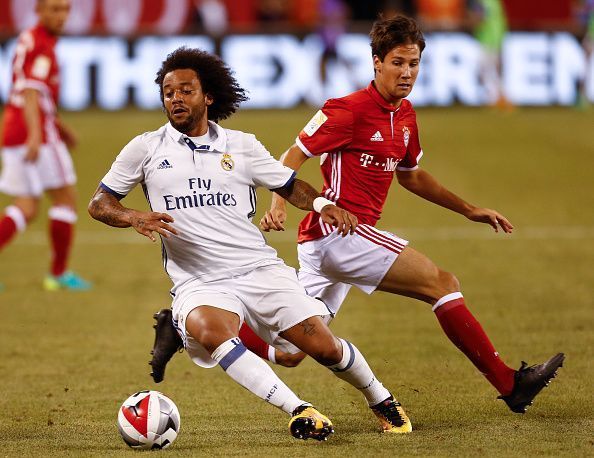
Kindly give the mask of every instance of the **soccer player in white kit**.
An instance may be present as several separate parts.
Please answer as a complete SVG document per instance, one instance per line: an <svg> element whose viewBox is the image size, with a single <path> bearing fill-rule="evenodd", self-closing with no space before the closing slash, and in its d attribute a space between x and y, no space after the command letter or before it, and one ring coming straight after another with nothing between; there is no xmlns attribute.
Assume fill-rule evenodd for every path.
<svg viewBox="0 0 594 458"><path fill-rule="evenodd" d="M357 218L322 197L308 184L295 178L295 172L274 159L253 135L221 128L217 122L230 116L246 97L226 65L217 57L197 49L179 48L167 57L157 75L163 106L170 122L157 130L137 136L121 151L90 202L89 212L93 218L115 227L130 227L154 241L153 231L161 236L164 266L173 283L173 322L191 359L202 367L221 366L230 377L256 395L292 415L288 428L295 438L324 440L333 430L330 420L294 394L276 375L265 362L246 348L237 336L244 321L269 343L291 352L301 350L361 391L372 410L379 418L384 431L396 433L411 432L412 426L401 406L376 378L364 358L352 343L335 337L321 318L327 311L321 302L308 296L297 280L296 273L279 259L252 221L256 208L256 187L263 186L276 192L298 208L317 211L322 219L346 237L353 233L357 225ZM138 183L142 185L152 211L140 211L122 206L120 202Z"/></svg>

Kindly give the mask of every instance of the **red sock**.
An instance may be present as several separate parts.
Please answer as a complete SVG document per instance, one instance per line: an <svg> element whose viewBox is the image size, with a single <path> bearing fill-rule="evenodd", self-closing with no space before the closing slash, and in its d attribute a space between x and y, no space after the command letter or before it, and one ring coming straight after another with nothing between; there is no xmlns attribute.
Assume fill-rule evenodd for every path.
<svg viewBox="0 0 594 458"><path fill-rule="evenodd" d="M52 251L51 273L55 276L60 276L65 272L68 259L73 238L74 227L73 224L59 220L51 219L49 227Z"/></svg>
<svg viewBox="0 0 594 458"><path fill-rule="evenodd" d="M7 245L17 232L18 231L17 226L14 220L10 217L5 215L0 221L0 249Z"/></svg>
<svg viewBox="0 0 594 458"><path fill-rule="evenodd" d="M447 300L449 295L444 297L445 301L434 310L441 326L448 337L471 361L498 391L503 395L509 394L513 389L515 371L506 365L501 359L481 326L467 308L463 296L457 292L455 298Z"/></svg>
<svg viewBox="0 0 594 458"><path fill-rule="evenodd" d="M239 333L239 337L245 346L247 348L254 353L265 360L269 360L269 350L270 346L255 333L249 326L244 323L241 327Z"/></svg>

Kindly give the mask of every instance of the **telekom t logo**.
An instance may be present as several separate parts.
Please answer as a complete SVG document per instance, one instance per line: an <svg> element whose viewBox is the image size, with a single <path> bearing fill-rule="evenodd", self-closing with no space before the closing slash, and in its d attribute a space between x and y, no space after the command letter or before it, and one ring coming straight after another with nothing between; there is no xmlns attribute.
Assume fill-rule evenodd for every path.
<svg viewBox="0 0 594 458"><path fill-rule="evenodd" d="M366 153L362 153L360 159L360 161L363 167L367 167L368 164L372 161L373 161L374 156Z"/></svg>

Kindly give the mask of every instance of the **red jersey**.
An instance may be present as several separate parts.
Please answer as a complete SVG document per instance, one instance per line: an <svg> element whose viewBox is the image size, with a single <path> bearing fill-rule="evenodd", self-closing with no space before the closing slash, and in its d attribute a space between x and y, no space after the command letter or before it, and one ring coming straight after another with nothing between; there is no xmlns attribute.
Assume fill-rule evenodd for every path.
<svg viewBox="0 0 594 458"><path fill-rule="evenodd" d="M419 140L415 111L410 102L404 98L399 108L394 108L379 94L373 82L368 87L338 99L329 99L300 133L296 140L297 145L310 157L321 156L321 169L323 177L322 195L358 217L360 223L374 226L380 218L385 201L396 170L415 170L422 154ZM321 222L320 214L311 211L299 224L298 243L320 238L334 229Z"/></svg>
<svg viewBox="0 0 594 458"><path fill-rule="evenodd" d="M41 24L21 33L16 46L12 70L12 86L4 116L2 146L9 146L22 145L26 143L27 135L27 127L24 116L24 106L23 89L36 89L39 93L40 118L42 129L42 143L53 143L60 139L56 123L56 110L59 94L59 69L55 51L57 37L51 34Z"/></svg>

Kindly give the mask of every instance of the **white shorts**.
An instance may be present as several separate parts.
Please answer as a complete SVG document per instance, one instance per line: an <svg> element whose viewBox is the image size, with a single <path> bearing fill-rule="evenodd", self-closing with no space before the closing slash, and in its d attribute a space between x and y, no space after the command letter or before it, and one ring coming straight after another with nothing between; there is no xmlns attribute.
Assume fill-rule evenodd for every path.
<svg viewBox="0 0 594 458"><path fill-rule="evenodd" d="M235 313L240 317L240 324L245 321L256 333L268 343L285 352L294 353L299 351L295 346L280 337L279 334L310 317L328 315L327 310L321 302L307 295L304 289L298 282L295 270L283 264L259 267L248 273L237 277L204 283L191 283L180 288L173 302L173 318L174 324L184 343L185 348L194 363L202 367L213 367L217 364L206 350L186 332L186 318L193 309L202 305L208 305Z"/></svg>
<svg viewBox="0 0 594 458"><path fill-rule="evenodd" d="M34 163L24 162L27 146L6 147L2 148L2 170L0 176L0 192L13 196L40 196L45 190L61 188L76 183L76 175L71 157L66 146L63 142L53 144L45 144L40 147L38 160Z"/></svg>
<svg viewBox="0 0 594 458"><path fill-rule="evenodd" d="M329 311L333 316L337 313L352 284L370 295L377 287L402 250L408 245L407 241L389 232L380 230L368 225L360 224L354 234L343 237L336 231L322 238L298 244L298 255L300 266L299 275L299 281L310 296L317 298L324 302Z"/></svg>

